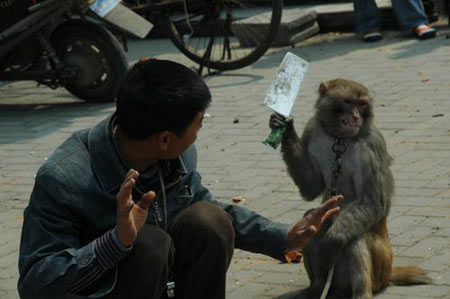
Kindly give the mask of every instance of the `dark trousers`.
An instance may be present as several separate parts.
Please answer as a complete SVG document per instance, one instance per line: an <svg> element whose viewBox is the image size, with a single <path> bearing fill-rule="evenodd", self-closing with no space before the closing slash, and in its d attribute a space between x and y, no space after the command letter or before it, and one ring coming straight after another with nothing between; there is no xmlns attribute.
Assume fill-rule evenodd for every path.
<svg viewBox="0 0 450 299"><path fill-rule="evenodd" d="M134 242L131 254L121 262L118 268L117 285L107 298L122 298L126 299L139 298L160 298L165 294L167 282L170 274L175 284L175 298L225 298L226 272L231 261L234 248L234 231L231 217L222 209L214 204L207 202L199 202L187 208L176 217L173 224L168 233L153 225L145 225Z"/></svg>

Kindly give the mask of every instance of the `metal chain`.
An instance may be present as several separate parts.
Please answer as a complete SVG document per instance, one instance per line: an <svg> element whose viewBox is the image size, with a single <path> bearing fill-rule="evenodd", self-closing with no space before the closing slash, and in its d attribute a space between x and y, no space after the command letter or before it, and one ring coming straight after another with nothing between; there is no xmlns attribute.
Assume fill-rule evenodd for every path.
<svg viewBox="0 0 450 299"><path fill-rule="evenodd" d="M337 138L332 146L332 150L335 154L335 158L333 164L332 170L331 185L329 191L329 195L332 196L338 195L337 184L338 179L342 161L341 156L345 153L346 149L346 145L343 141L343 139Z"/></svg>

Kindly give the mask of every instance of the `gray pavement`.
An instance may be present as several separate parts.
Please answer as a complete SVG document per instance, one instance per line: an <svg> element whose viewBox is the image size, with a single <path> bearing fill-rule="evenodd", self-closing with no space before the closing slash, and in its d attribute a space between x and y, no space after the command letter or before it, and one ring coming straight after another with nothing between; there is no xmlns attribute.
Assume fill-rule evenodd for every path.
<svg viewBox="0 0 450 299"><path fill-rule="evenodd" d="M239 195L244 196L246 206L274 220L289 223L296 221L309 208L316 206L319 202L305 203L287 174L279 153L261 144L268 133L268 119L271 112L262 105L265 92L284 54L289 50L311 62L310 67L293 112L299 132L312 113L318 86L321 81L342 77L360 81L375 92L375 121L387 140L389 151L395 159L392 169L396 180L396 192L388 223L395 255L394 265L418 265L428 270L434 281L433 285L404 287L392 286L376 298L450 298L450 67L450 29L442 25L438 38L426 41L417 41L398 32L387 32L384 40L374 44L361 43L353 34L334 34L320 35L299 44L294 48L274 48L251 67L207 77L206 81L213 95L213 102L197 141L199 152L199 169L203 176L203 182L219 200L230 202L232 197ZM114 104L86 104L72 97L62 89L54 91L27 82L0 85L0 298L17 298L17 262L23 210L27 203L37 169L55 147L76 130L94 125L114 110ZM308 279L302 264L283 264L264 256L236 250L228 275L227 298L292 298L295 291L308 285ZM128 60L133 61L142 56L170 59L191 65L167 40L131 42Z"/></svg>

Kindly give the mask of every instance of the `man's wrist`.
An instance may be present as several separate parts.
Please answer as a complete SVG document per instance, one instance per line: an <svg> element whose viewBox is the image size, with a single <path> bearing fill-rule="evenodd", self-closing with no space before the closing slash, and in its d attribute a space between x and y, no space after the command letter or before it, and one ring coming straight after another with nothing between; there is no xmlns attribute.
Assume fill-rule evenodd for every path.
<svg viewBox="0 0 450 299"><path fill-rule="evenodd" d="M115 243L119 249L123 252L126 252L131 250L132 248L132 243L131 243L128 245L123 244L120 240L116 227L115 226L111 232L112 238Z"/></svg>
<svg viewBox="0 0 450 299"><path fill-rule="evenodd" d="M128 247L124 247L119 241L116 234L113 229L108 231L104 234L97 238L94 242L94 249L95 255L100 265L104 271L108 271L113 268L128 255L131 253L132 246Z"/></svg>

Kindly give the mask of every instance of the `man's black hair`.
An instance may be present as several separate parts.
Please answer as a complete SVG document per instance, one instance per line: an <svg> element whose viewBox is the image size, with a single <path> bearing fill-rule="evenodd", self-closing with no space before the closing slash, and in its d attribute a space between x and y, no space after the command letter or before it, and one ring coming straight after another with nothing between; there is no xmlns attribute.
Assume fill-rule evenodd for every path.
<svg viewBox="0 0 450 299"><path fill-rule="evenodd" d="M127 73L117 99L117 108L116 113L117 123L126 136L135 140L145 139L156 133L164 131L172 131L180 138L199 112L206 111L211 101L210 91L200 76L189 68L174 62L163 60L150 59L136 63Z"/></svg>

